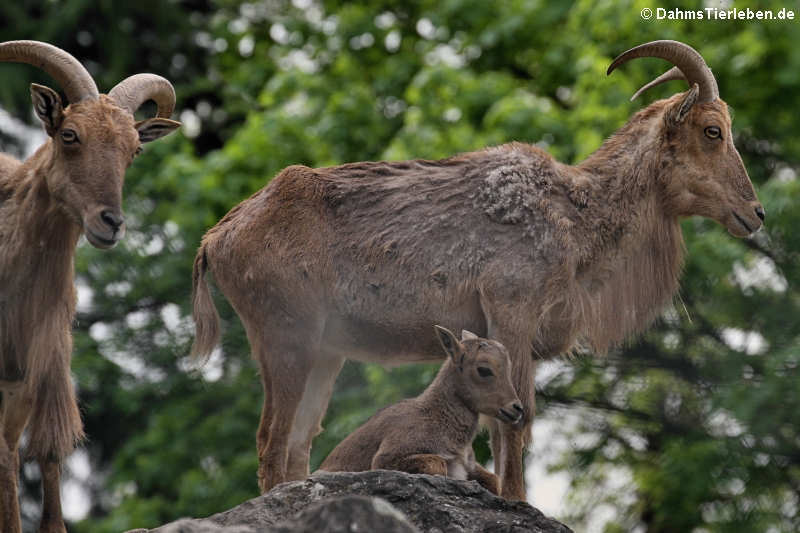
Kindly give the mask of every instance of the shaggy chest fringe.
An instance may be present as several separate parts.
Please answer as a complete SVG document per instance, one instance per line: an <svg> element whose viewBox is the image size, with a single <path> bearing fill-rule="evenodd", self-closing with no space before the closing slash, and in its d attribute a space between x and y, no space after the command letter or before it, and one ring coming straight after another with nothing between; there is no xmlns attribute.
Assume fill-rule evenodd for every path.
<svg viewBox="0 0 800 533"><path fill-rule="evenodd" d="M48 215L41 220L26 220L26 202L21 202L16 211L10 211L9 220L15 220L10 239L0 249L2 253L0 297L0 381L16 382L23 379L30 388L36 386L56 357L69 359L71 350L70 328L74 314L76 298L73 280L73 257L80 229L68 221L55 209L30 209L32 213L44 212Z"/></svg>
<svg viewBox="0 0 800 533"><path fill-rule="evenodd" d="M644 330L663 310L678 290L684 255L684 246L681 231L677 220L662 220L656 222L650 230L643 233L641 241L621 250L613 257L607 259L593 271L593 276L578 280L582 314L581 341L586 342L598 353L604 353Z"/></svg>

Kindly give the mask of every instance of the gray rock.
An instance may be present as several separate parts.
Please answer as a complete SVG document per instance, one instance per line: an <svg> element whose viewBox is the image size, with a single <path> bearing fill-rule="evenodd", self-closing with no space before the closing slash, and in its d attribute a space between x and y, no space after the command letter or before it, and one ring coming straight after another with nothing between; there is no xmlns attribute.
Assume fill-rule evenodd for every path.
<svg viewBox="0 0 800 533"><path fill-rule="evenodd" d="M359 532L368 533L376 532L387 533L420 533L399 510L381 498L358 496L345 496L338 498L327 499L311 505L291 519L269 528L270 533L355 533Z"/></svg>
<svg viewBox="0 0 800 533"><path fill-rule="evenodd" d="M127 533L147 533L150 531L156 531L160 533L253 533L257 530L245 525L225 526L221 526L208 520L201 520L184 518L153 530L140 529L128 531Z"/></svg>
<svg viewBox="0 0 800 533"><path fill-rule="evenodd" d="M240 505L202 520L183 519L150 531L154 533L356 533L360 532L403 533L572 533L568 527L546 516L526 503L507 501L488 492L475 482L459 481L440 476L414 475L399 472L378 470L358 473L318 473L303 481L288 482L277 486L268 493Z"/></svg>

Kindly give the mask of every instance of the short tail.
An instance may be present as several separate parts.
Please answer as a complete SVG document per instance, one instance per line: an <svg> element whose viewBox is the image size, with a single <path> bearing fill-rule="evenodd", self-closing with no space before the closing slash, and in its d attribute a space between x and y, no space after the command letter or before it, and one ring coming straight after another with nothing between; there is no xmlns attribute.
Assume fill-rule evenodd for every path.
<svg viewBox="0 0 800 533"><path fill-rule="evenodd" d="M208 266L204 242L199 249L194 262L193 273L193 316L196 328L194 341L191 351L192 358L203 360L207 359L219 342L220 336L220 319L209 290L208 284L205 277Z"/></svg>

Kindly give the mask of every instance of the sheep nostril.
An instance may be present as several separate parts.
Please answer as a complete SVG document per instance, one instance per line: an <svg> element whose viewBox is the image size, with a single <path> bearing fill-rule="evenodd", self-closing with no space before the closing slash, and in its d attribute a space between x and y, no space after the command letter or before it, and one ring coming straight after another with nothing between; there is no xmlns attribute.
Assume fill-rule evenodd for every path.
<svg viewBox="0 0 800 533"><path fill-rule="evenodd" d="M759 206L755 208L755 212L758 217L763 221L765 220L765 211L762 206Z"/></svg>
<svg viewBox="0 0 800 533"><path fill-rule="evenodd" d="M124 218L110 210L106 210L101 212L100 216L103 221L115 231L121 227L124 222Z"/></svg>
<svg viewBox="0 0 800 533"><path fill-rule="evenodd" d="M524 410L521 404L515 402L512 406L514 410L521 414Z"/></svg>

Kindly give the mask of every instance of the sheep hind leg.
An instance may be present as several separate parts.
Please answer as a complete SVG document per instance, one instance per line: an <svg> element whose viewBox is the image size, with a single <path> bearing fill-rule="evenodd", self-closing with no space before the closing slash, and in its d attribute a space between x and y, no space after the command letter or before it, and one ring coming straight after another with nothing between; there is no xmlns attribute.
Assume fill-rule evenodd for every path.
<svg viewBox="0 0 800 533"><path fill-rule="evenodd" d="M0 530L4 533L19 533L21 529L20 514L17 491L19 468L19 460L18 445L21 435L29 420L33 406L32 397L21 390L10 391L6 389L3 393L2 402L0 406L0 427L3 431L0 435Z"/></svg>
<svg viewBox="0 0 800 533"><path fill-rule="evenodd" d="M468 474L468 479L478 482L482 486L495 495L499 495L500 491L500 481L498 476L483 467L477 463L473 465L473 470Z"/></svg>
<svg viewBox="0 0 800 533"><path fill-rule="evenodd" d="M39 533L66 533L66 529L63 521L61 504L60 491L61 461L53 457L39 458L38 463L40 467L42 479L43 507Z"/></svg>
<svg viewBox="0 0 800 533"><path fill-rule="evenodd" d="M307 478L309 474L310 452L313 439L322 431L321 423L324 416L333 391L334 384L344 362L343 358L332 356L326 356L315 361L312 369L306 382L289 439L289 455L287 471L287 480L295 480Z"/></svg>
<svg viewBox="0 0 800 533"><path fill-rule="evenodd" d="M271 397L271 391L270 382L267 365L261 363L261 378L264 396L259 427L257 433L257 445L258 457L260 458L266 451L269 440L269 433L272 420L272 409L273 401ZM257 341L250 340L254 355L259 361L263 360L258 357L262 352L260 347L255 342ZM261 483L259 476L259 486Z"/></svg>
<svg viewBox="0 0 800 533"><path fill-rule="evenodd" d="M443 457L433 454L416 454L403 457L388 458L384 458L379 454L374 459L372 465L372 469L379 469L396 470L414 474L422 474L447 476L448 469L447 462Z"/></svg>
<svg viewBox="0 0 800 533"><path fill-rule="evenodd" d="M304 330L294 338L287 338L286 332L276 336L273 329L269 338L270 349L266 349L266 341L259 345L263 348L256 354L262 368L262 376L265 381L265 404L269 402L268 423L266 417L262 417L262 429L259 433L259 439L263 439L264 433L268 435L265 446L259 443L259 460L258 479L261 492L265 493L278 484L288 480L289 439L292 432L295 419L310 374L314 364L314 357L319 355L319 339L322 327L312 331ZM263 427L268 427L267 431L263 432Z"/></svg>

